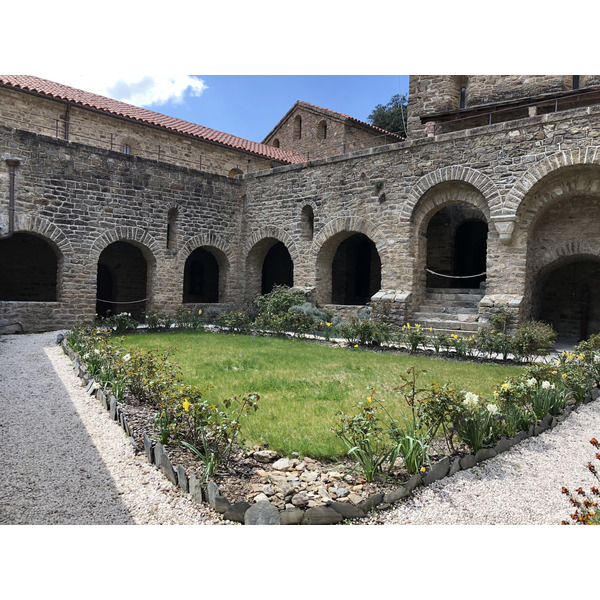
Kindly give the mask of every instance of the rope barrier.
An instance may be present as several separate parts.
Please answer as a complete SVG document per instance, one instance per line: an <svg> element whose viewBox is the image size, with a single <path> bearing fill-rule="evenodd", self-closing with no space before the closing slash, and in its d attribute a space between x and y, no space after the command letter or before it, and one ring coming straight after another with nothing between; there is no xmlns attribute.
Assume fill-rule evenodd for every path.
<svg viewBox="0 0 600 600"><path fill-rule="evenodd" d="M478 274L467 276L457 276L447 275L435 272L427 268L425 270L429 273L438 276L453 279L462 279L473 278L483 276L487 275L486 274L486 272L485 272Z"/></svg>
<svg viewBox="0 0 600 600"><path fill-rule="evenodd" d="M102 302L112 304L130 304L141 303L146 301L150 298L141 299L143 300L131 301L107 300L96 298L97 303L98 302Z"/></svg>

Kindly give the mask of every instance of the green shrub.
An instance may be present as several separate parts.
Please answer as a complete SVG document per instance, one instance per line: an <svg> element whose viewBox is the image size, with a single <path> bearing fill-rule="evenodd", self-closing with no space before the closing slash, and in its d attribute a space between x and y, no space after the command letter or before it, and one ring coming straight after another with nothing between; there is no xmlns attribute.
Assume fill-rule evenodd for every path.
<svg viewBox="0 0 600 600"><path fill-rule="evenodd" d="M306 301L306 294L304 291L280 285L276 285L271 292L257 297L254 302L257 309L260 314L277 314L287 313L291 307L301 305Z"/></svg>
<svg viewBox="0 0 600 600"><path fill-rule="evenodd" d="M392 332L393 328L391 324L381 321L372 320L368 318L362 319L352 317L351 322L341 323L337 329L340 336L350 344L355 345L359 344L363 345L380 344L388 342L392 337Z"/></svg>
<svg viewBox="0 0 600 600"><path fill-rule="evenodd" d="M537 321L530 321L520 325L513 337L511 347L512 352L518 360L524 360L530 362L534 357L547 355L551 346L555 343L557 334L549 324Z"/></svg>
<svg viewBox="0 0 600 600"><path fill-rule="evenodd" d="M231 311L225 311L219 314L217 318L217 323L235 333L246 333L250 330L252 323L252 319L242 307Z"/></svg>

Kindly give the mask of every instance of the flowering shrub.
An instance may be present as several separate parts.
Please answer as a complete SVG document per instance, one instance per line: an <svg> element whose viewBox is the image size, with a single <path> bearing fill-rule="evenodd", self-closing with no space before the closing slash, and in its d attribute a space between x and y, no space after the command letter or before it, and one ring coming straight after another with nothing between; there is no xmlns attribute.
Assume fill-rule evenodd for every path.
<svg viewBox="0 0 600 600"><path fill-rule="evenodd" d="M226 311L219 314L216 319L218 324L229 329L231 331L235 333L245 333L249 331L252 323L252 319L244 309L241 308L230 311Z"/></svg>
<svg viewBox="0 0 600 600"><path fill-rule="evenodd" d="M98 325L109 328L119 333L122 333L128 331L134 331L140 323L132 317L131 313L123 312L116 315L108 316L104 318L100 318Z"/></svg>
<svg viewBox="0 0 600 600"><path fill-rule="evenodd" d="M152 331L156 331L162 329L169 330L174 320L163 311L153 311L146 314L146 321L148 328Z"/></svg>
<svg viewBox="0 0 600 600"><path fill-rule="evenodd" d="M574 524L593 525L600 525L600 514L597 510L600 493L598 486L592 486L588 494L581 486L576 490L574 495L567 487L562 487L562 493L568 496L570 504L575 508L575 512L569 515ZM596 466L591 461L587 466L588 470L593 474L596 479L600 481L600 477ZM589 441L596 450L600 450L600 442L595 438ZM596 452L595 459L600 462L600 452ZM561 524L568 525L569 521L564 520Z"/></svg>
<svg viewBox="0 0 600 600"><path fill-rule="evenodd" d="M402 328L399 335L399 339L408 346L411 353L417 352L420 346L424 349L429 338L428 337L425 331L420 324L415 324L411 327L410 323L406 323ZM431 328L429 332L432 332Z"/></svg>
<svg viewBox="0 0 600 600"><path fill-rule="evenodd" d="M391 339L393 327L388 323L367 318L361 319L353 317L350 321L339 325L338 330L339 335L343 338L351 345L362 345L379 344L387 342Z"/></svg>
<svg viewBox="0 0 600 600"><path fill-rule="evenodd" d="M489 402L485 402L480 396L471 392L463 392L462 409L456 416L454 426L458 436L463 442L467 443L473 452L477 452L487 444L494 441L494 420L499 418L499 408L497 404Z"/></svg>

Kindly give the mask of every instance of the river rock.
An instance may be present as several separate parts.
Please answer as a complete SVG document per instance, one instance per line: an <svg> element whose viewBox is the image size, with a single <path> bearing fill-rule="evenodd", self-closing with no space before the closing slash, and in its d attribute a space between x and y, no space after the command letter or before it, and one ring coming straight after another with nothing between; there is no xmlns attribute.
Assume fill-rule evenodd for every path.
<svg viewBox="0 0 600 600"><path fill-rule="evenodd" d="M246 511L244 517L244 525L280 525L280 513L270 502L261 501L250 506Z"/></svg>

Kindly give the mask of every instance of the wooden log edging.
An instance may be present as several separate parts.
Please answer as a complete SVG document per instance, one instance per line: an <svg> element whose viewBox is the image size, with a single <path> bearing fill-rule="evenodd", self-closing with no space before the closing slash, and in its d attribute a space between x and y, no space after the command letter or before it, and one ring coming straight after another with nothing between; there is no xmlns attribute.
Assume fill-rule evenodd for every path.
<svg viewBox="0 0 600 600"><path fill-rule="evenodd" d="M345 520L363 518L374 510L382 510L409 496L415 489L454 475L462 470L467 470L484 461L499 455L528 438L540 435L566 420L570 414L578 408L579 404L569 405L556 416L548 414L542 420L531 424L527 431L522 431L510 438L502 437L493 448L483 448L474 454L458 457L444 457L423 474L415 474L406 482L391 492L374 494L357 505L339 502L305 509L297 508L280 510L267 501L261 501L253 504L243 501L232 504L222 495L214 481L210 481L204 487L193 473L189 477L181 464L175 468L170 461L163 445L150 439L144 432L144 449L140 448L131 434L130 428L118 402L111 393L105 394L89 374L85 364L64 338L60 343L64 351L72 361L74 370L86 387L86 392L96 396L113 421L120 425L136 452L145 452L148 462L156 467L172 484L191 496L198 504L207 503L225 519L248 525L276 524L285 525L318 525L335 524ZM600 395L600 390L594 386L584 397L583 404L597 400Z"/></svg>

